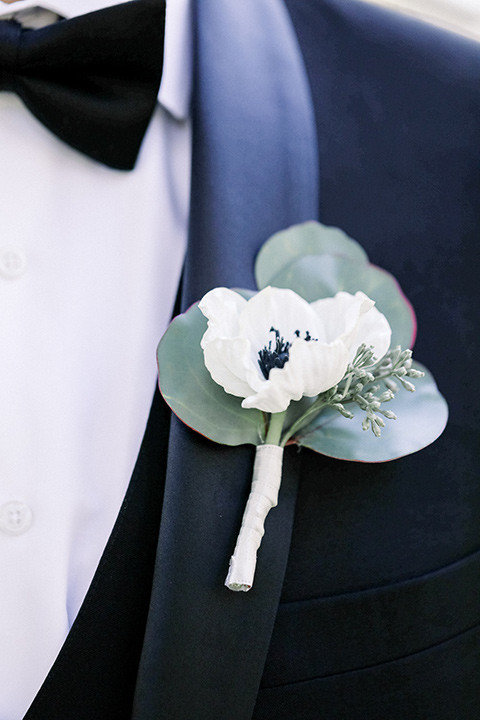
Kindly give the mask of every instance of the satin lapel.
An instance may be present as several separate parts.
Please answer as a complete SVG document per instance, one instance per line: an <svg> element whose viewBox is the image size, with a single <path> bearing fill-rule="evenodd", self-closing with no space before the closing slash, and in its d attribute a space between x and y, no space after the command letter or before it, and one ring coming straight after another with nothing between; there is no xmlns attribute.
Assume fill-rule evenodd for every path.
<svg viewBox="0 0 480 720"><path fill-rule="evenodd" d="M170 437L167 480L151 609L137 691L135 720L155 717L180 719L245 720L251 717L278 604L288 553L297 485L296 455L287 453L279 506L270 514L260 554L254 588L248 594L230 592L223 585L250 486L254 451L249 447L229 448L208 442L174 420ZM316 137L311 102L302 59L284 6L276 0L244 0L240 3L219 3L214 0L202 0L197 5L196 86L194 104L194 142L191 229L183 289L184 309L214 286L254 287L253 264L257 249L270 234L290 224L316 217L318 203Z"/></svg>

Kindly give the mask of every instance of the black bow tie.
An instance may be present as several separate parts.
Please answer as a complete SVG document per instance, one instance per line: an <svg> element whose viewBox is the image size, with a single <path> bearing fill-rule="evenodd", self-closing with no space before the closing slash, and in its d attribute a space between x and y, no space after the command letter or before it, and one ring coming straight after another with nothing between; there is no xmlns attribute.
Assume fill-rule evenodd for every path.
<svg viewBox="0 0 480 720"><path fill-rule="evenodd" d="M24 30L14 21L0 21L0 89L14 91L37 118L63 141L94 159L111 167L126 170L133 169L142 140L155 106L161 77L163 52L165 0L132 0L125 3L35 30Z"/></svg>

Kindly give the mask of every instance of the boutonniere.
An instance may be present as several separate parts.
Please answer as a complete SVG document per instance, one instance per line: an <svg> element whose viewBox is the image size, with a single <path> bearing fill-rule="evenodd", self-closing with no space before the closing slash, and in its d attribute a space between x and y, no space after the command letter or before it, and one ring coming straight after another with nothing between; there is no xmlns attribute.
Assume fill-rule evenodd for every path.
<svg viewBox="0 0 480 720"><path fill-rule="evenodd" d="M253 444L256 448L252 486L225 583L230 590L247 591L252 587L258 551L264 531L264 521L270 509L276 505L281 479L284 446L294 444L337 459L367 462L385 462L413 453L432 443L442 432L448 419L448 408L428 370L412 360L412 347L416 332L415 313L395 279L387 272L371 264L361 246L338 229L311 222L277 233L264 244L256 258L255 271L258 292L240 289L214 288L185 313L174 319L158 346L159 388L174 413L188 426L215 442L228 445Z"/></svg>

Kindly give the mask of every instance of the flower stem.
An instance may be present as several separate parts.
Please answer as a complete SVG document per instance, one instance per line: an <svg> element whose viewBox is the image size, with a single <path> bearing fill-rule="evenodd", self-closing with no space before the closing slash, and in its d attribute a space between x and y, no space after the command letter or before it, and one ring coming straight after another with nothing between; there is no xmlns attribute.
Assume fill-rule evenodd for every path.
<svg viewBox="0 0 480 720"><path fill-rule="evenodd" d="M281 438L280 444L283 448L291 437L292 437L301 429L306 425L316 416L320 413L322 409L329 404L319 399L318 398L303 415L294 422Z"/></svg>
<svg viewBox="0 0 480 720"><path fill-rule="evenodd" d="M252 587L256 564L257 552L263 536L265 519L271 508L276 506L278 498L278 493L281 481L283 450L279 445L263 445L257 446L251 490L244 513L240 530L234 552L231 558L229 570L225 583L230 590L247 592Z"/></svg>
<svg viewBox="0 0 480 720"><path fill-rule="evenodd" d="M271 414L267 434L265 440L265 444L274 445L280 445L280 440L283 428L283 425L286 414L286 410L282 412L276 413Z"/></svg>

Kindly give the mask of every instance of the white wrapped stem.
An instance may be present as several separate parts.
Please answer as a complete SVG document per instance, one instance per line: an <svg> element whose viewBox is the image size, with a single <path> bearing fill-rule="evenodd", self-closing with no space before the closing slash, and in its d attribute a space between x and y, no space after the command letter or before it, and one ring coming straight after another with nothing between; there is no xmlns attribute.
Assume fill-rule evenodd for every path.
<svg viewBox="0 0 480 720"><path fill-rule="evenodd" d="M225 583L228 588L234 591L247 591L252 587L256 564L257 552L264 534L264 523L267 515L271 508L277 505L279 488L281 483L283 452L283 448L277 445L264 444L257 447L253 472L252 486L243 517L241 527L234 552L231 558L229 570Z"/></svg>

